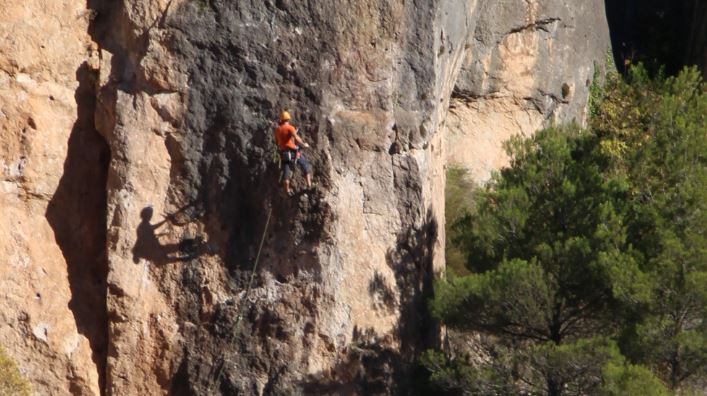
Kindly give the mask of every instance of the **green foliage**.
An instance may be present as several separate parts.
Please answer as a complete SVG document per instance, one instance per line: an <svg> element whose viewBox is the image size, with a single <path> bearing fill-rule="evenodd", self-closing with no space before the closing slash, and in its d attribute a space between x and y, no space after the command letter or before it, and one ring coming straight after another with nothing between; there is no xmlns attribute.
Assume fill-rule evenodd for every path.
<svg viewBox="0 0 707 396"><path fill-rule="evenodd" d="M705 319L707 312L707 241L703 230L707 221L707 96L697 69L688 69L677 76L665 79L649 80L640 68L633 68L630 74L630 83L621 83L618 89L630 92L627 100L633 103L635 115L630 125L615 127L615 122L608 123L613 114L602 114L601 133L605 141L624 139L632 149L626 153L622 161L615 161L631 182L628 200L629 237L644 257L643 270L651 276L654 297L648 305L634 307L635 315L626 326L622 345L631 358L653 367L672 388L677 388L690 377L704 377L707 373L707 326Z"/></svg>
<svg viewBox="0 0 707 396"><path fill-rule="evenodd" d="M200 12L203 12L207 10L211 7L211 0L192 0L193 2L198 8Z"/></svg>
<svg viewBox="0 0 707 396"><path fill-rule="evenodd" d="M468 359L460 357L452 358L439 351L429 350L425 351L421 357L422 364L430 373L430 381L438 394L462 394L466 395L489 394L518 394L520 390L513 380L513 363L510 359L511 355L506 348L495 348L495 359L480 365L471 364Z"/></svg>
<svg viewBox="0 0 707 396"><path fill-rule="evenodd" d="M431 373L430 378L433 383L442 390L447 391L455 391L460 392L472 386L476 377L471 367L462 363L457 364L441 352L433 350L426 350L421 357L421 362Z"/></svg>
<svg viewBox="0 0 707 396"><path fill-rule="evenodd" d="M508 146L513 159L511 167L503 170L484 191L478 194L477 211L458 222L458 226L463 232L463 247L468 253L468 267L475 274L464 280L470 283L463 287L473 295L465 297L475 304L460 304L468 314L463 321L480 329L496 325L478 322L494 316L488 310L490 306L500 305L505 315L515 314L515 309L536 309L518 313L533 318L533 323L518 324L517 318L496 318L514 328L503 327L503 331L511 331L522 337L558 341L600 317L606 306L616 299L644 301L649 292L637 264L634 252L627 242L621 207L616 207L617 197L625 195L625 185L602 178L602 166L592 162L598 141L587 137L576 127L542 130L532 140L513 139Z"/></svg>
<svg viewBox="0 0 707 396"><path fill-rule="evenodd" d="M458 358L428 357L428 368L438 383L453 374L455 384L478 382L484 372L513 373L511 383L524 383L524 389L556 395L566 393L667 394L650 369L674 391L705 379L707 363L707 247L704 230L707 218L707 94L698 72L691 68L672 78L650 78L645 70L635 66L624 81L615 74L608 74L601 101L597 102L587 131L576 126L540 131L531 139L512 139L507 146L512 159L511 166L501 171L485 189L475 192L472 208L453 225L459 247L466 256L469 275L438 282L430 306L434 315L453 328L496 336L498 344L507 346L508 356L495 355L495 361L513 362L513 370L470 363Z"/></svg>
<svg viewBox="0 0 707 396"><path fill-rule="evenodd" d="M625 360L615 343L604 338L580 339L572 343L559 345L551 343L547 343L534 347L524 356L522 380L534 394L553 394L551 386L555 385L565 394L575 395L592 394L621 395L631 394L638 395L667 394L663 385L647 370L624 364ZM654 384L657 393L626 393L630 390L640 389L649 384Z"/></svg>
<svg viewBox="0 0 707 396"><path fill-rule="evenodd" d="M0 348L0 396L13 396L30 395L30 388L29 384L20 374L14 362L2 352Z"/></svg>
<svg viewBox="0 0 707 396"><path fill-rule="evenodd" d="M594 64L594 69L592 79L590 83L587 107L588 107L590 119L595 117L598 113L598 106L602 103L604 92L604 87L605 77L608 76L612 78L618 75L611 50L610 48L605 55L604 67L603 69L598 66L596 62Z"/></svg>
<svg viewBox="0 0 707 396"><path fill-rule="evenodd" d="M421 361L431 374L429 379L440 392L469 395L488 394L529 394L533 395L550 394L559 390L564 394L577 395L589 394L604 395L634 395L639 396L666 395L670 394L663 384L649 370L644 367L627 363L614 342L605 338L580 339L574 342L560 345L550 342L541 343L527 348L494 348L492 360L475 360L459 356L452 358L439 351L429 350L422 354Z"/></svg>
<svg viewBox="0 0 707 396"><path fill-rule="evenodd" d="M548 286L543 276L542 269L536 264L518 260L503 262L497 270L454 279L447 283L439 283L436 292L436 298L432 301L431 310L436 317L443 318L450 325L462 330L494 330L524 338L546 340L551 338L548 322L548 317L552 314L548 310L548 304L552 297Z"/></svg>
<svg viewBox="0 0 707 396"><path fill-rule="evenodd" d="M603 383L598 393L602 395L621 396L658 396L669 395L670 393L661 382L650 370L642 366L629 364L624 362L609 361L602 369Z"/></svg>
<svg viewBox="0 0 707 396"><path fill-rule="evenodd" d="M589 87L588 104L588 108L590 117L594 117L598 111L598 107L601 102L601 97L603 92L600 71L595 62L594 66L594 70L591 83Z"/></svg>
<svg viewBox="0 0 707 396"><path fill-rule="evenodd" d="M468 271L465 266L466 256L459 246L458 240L460 236L459 232L454 226L458 220L472 210L474 186L470 179L466 170L458 167L449 167L446 172L445 197L445 232L447 242L445 246L445 256L447 268L453 273L459 275L467 275Z"/></svg>

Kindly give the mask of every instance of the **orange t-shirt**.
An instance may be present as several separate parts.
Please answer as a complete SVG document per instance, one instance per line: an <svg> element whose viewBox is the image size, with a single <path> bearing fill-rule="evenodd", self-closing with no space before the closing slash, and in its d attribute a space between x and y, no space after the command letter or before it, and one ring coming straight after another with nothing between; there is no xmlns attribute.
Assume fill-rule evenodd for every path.
<svg viewBox="0 0 707 396"><path fill-rule="evenodd" d="M292 125L288 123L283 123L276 128L275 133L275 138L277 144L281 150L291 149L295 149L297 148L294 137L296 132L296 128Z"/></svg>

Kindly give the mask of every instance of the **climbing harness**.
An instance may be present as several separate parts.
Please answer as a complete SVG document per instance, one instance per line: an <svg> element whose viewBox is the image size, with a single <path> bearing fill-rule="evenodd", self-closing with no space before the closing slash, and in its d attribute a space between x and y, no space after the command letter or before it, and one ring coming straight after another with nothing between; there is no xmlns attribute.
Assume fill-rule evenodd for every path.
<svg viewBox="0 0 707 396"><path fill-rule="evenodd" d="M297 149L289 149L280 151L281 155L282 161L286 163L293 163L297 161L301 156L301 150L298 146Z"/></svg>

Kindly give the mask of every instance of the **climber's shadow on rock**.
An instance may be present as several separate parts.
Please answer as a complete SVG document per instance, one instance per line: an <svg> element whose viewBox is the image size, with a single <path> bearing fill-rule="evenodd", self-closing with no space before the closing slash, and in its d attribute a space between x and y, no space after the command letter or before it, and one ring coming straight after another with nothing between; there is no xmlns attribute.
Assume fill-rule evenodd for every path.
<svg viewBox="0 0 707 396"><path fill-rule="evenodd" d="M133 256L133 262L138 263L141 258L159 265L192 260L204 253L207 246L201 237L189 238L182 239L177 243L162 244L158 238L167 234L165 233L158 233L158 229L169 222L175 223L175 214L167 215L164 220L153 224L151 222L153 215L153 208L149 206L142 209L140 215L141 221L137 228L137 237L136 242L132 250Z"/></svg>

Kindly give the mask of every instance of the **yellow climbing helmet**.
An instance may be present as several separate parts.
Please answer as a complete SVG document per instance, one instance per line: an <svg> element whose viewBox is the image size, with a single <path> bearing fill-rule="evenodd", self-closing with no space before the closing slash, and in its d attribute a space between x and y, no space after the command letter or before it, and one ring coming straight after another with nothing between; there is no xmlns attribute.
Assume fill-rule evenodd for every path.
<svg viewBox="0 0 707 396"><path fill-rule="evenodd" d="M280 114L280 122L290 121L291 117L288 111L282 111Z"/></svg>

